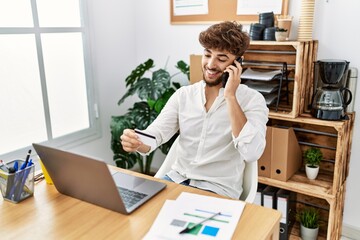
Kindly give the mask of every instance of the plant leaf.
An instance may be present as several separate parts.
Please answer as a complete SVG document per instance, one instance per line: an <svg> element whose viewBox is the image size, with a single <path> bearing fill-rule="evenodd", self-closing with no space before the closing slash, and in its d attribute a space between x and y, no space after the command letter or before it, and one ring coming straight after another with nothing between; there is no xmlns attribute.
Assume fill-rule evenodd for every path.
<svg viewBox="0 0 360 240"><path fill-rule="evenodd" d="M124 102L127 97L131 96L136 93L137 87L136 85L132 85L129 89L118 102L118 105L120 105Z"/></svg>
<svg viewBox="0 0 360 240"><path fill-rule="evenodd" d="M119 154L114 154L114 155L113 159L116 164L116 166L122 168L127 169L131 168L137 163L140 156L139 154L131 153L121 153Z"/></svg>
<svg viewBox="0 0 360 240"><path fill-rule="evenodd" d="M152 99L155 100L161 96L166 90L170 85L170 76L168 72L162 69L160 69L152 73L152 79L146 78L142 78L137 81L129 90L130 93L125 95L127 96L131 95L136 91L138 95L138 97L142 100ZM124 98L120 99L124 101Z"/></svg>
<svg viewBox="0 0 360 240"><path fill-rule="evenodd" d="M147 128L150 124L151 123L154 121L158 114L150 108L147 102L138 102L134 104L134 105L130 110L129 108L129 113L131 113L134 126L136 126L136 128L143 129Z"/></svg>
<svg viewBox="0 0 360 240"><path fill-rule="evenodd" d="M130 85L132 85L136 83L144 74L147 71L151 68L154 67L154 62L152 59L148 59L147 61L137 66L125 80L126 84L126 87Z"/></svg>
<svg viewBox="0 0 360 240"><path fill-rule="evenodd" d="M123 149L121 144L120 137L123 133L124 129L129 128L133 129L132 119L131 121L131 116L126 114L126 115L116 117L112 116L110 125L111 133L111 148L112 150L115 154L126 153Z"/></svg>
<svg viewBox="0 0 360 240"><path fill-rule="evenodd" d="M159 114L169 99L175 91L174 89L170 88L168 89L167 89L161 97L154 103L153 108L158 114Z"/></svg>
<svg viewBox="0 0 360 240"><path fill-rule="evenodd" d="M176 66L175 67L177 68L183 73L187 75L188 79L190 79L190 66L183 61L181 60L179 61L178 61Z"/></svg>

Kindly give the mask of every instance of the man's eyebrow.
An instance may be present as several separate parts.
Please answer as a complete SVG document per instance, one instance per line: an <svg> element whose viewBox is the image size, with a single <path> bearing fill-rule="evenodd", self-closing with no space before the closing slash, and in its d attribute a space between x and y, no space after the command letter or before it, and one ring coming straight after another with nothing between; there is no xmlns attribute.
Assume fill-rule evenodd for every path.
<svg viewBox="0 0 360 240"><path fill-rule="evenodd" d="M216 56L220 57L224 57L229 58L227 54L219 54Z"/></svg>
<svg viewBox="0 0 360 240"><path fill-rule="evenodd" d="M221 53L216 55L218 57L227 57L225 58L229 59L229 56L228 55L224 53ZM213 52L209 49L205 49L203 50L209 54L213 54Z"/></svg>

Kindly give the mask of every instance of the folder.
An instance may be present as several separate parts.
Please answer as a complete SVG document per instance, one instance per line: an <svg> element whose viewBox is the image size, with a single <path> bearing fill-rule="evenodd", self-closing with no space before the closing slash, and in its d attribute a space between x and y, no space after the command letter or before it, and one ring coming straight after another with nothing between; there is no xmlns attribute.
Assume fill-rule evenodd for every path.
<svg viewBox="0 0 360 240"><path fill-rule="evenodd" d="M282 213L282 217L280 221L280 228L279 239L282 240L287 240L289 237L290 231L290 222L291 224L290 217L290 213L291 209L290 204L291 204L290 191L282 189L278 189L276 196L277 200L277 210L281 212Z"/></svg>
<svg viewBox="0 0 360 240"><path fill-rule="evenodd" d="M266 136L266 145L264 151L262 155L258 160L258 175L261 176L270 178L271 168L271 160L272 140L272 127L267 127Z"/></svg>
<svg viewBox="0 0 360 240"><path fill-rule="evenodd" d="M263 205L264 207L276 209L277 207L276 194L279 188L271 186L266 186L264 190L262 192L263 201Z"/></svg>
<svg viewBox="0 0 360 240"><path fill-rule="evenodd" d="M286 181L297 172L300 168L302 164L302 152L298 142L293 128L283 129L274 127L272 130L272 141L271 164L271 178L282 181Z"/></svg>
<svg viewBox="0 0 360 240"><path fill-rule="evenodd" d="M257 192L255 197L254 204L261 206L263 206L263 200L262 193L265 188L267 185L259 183L258 184Z"/></svg>

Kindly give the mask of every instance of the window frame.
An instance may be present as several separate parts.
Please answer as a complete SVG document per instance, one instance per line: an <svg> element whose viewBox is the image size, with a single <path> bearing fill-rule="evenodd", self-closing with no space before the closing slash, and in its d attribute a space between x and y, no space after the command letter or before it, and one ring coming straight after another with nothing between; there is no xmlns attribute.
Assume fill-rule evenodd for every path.
<svg viewBox="0 0 360 240"><path fill-rule="evenodd" d="M87 14L88 16L86 1L80 0L79 1L81 27L40 27L37 13L36 0L31 0L32 13L34 26L32 27L0 27L0 34L34 34L36 43L36 48L38 60L39 71L44 108L47 136L47 140L41 143L55 147L72 148L97 139L101 137L101 129L97 98L93 76L91 69L92 69L90 38ZM43 55L42 51L41 34L44 33L70 33L73 32L80 33L82 37L84 60L84 67L86 86L86 90L88 102L89 126L88 128L55 138L52 137L50 116L47 90ZM29 149L34 150L30 142L28 146L0 155L1 159L14 159L24 155Z"/></svg>

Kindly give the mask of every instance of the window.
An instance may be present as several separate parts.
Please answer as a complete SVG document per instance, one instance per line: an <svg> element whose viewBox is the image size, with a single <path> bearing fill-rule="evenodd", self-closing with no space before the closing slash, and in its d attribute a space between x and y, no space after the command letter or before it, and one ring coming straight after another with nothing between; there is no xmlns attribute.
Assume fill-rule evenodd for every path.
<svg viewBox="0 0 360 240"><path fill-rule="evenodd" d="M87 43L87 31L84 11L85 7L84 1L68 0L0 0L0 121L0 155L6 154L29 147L34 142L50 142L54 145L65 145L98 136L98 125L93 85L91 78L89 55Z"/></svg>

